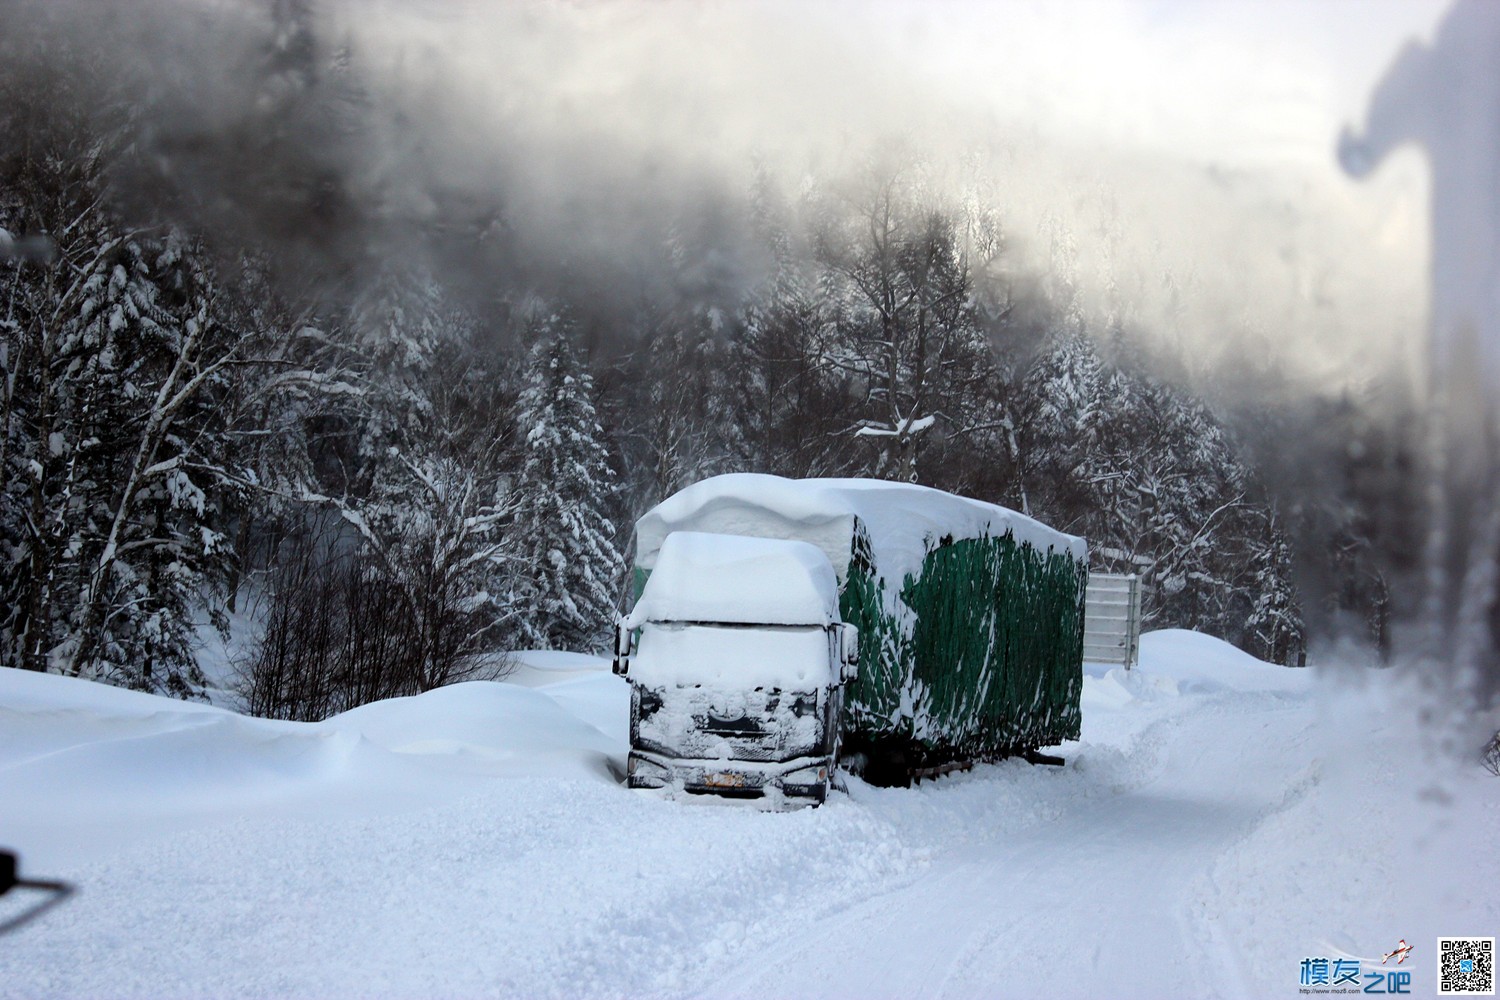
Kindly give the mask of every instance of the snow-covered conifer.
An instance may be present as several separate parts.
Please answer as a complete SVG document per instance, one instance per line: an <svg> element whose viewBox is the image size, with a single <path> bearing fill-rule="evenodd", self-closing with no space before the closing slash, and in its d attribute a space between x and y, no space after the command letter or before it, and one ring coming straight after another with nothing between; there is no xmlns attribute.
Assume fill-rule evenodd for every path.
<svg viewBox="0 0 1500 1000"><path fill-rule="evenodd" d="M561 321L550 320L533 353L518 408L518 428L524 456L517 485L523 507L516 526L520 559L515 598L524 613L521 641L540 648L589 650L601 647L611 625L623 561L613 542L615 530L606 513L615 485L594 403L592 378L574 354Z"/></svg>
<svg viewBox="0 0 1500 1000"><path fill-rule="evenodd" d="M100 677L135 686L188 695L201 683L193 652L195 607L206 589L223 582L229 555L220 527L227 480L220 405L228 388L227 362L238 351L237 334L221 326L214 280L198 244L174 232L123 234L102 216L61 247L62 261L72 268L69 292L58 295L48 274L13 272L15 301L28 300L37 307L16 311L7 333L7 354L19 360L12 386L5 500L15 532L7 532L7 595L13 609L5 630L6 659L24 666Z"/></svg>
<svg viewBox="0 0 1500 1000"><path fill-rule="evenodd" d="M1304 661L1305 640L1302 614L1292 580L1292 552L1286 536L1272 513L1267 511L1263 536L1257 541L1253 571L1253 606L1245 627L1251 652L1265 661L1286 665L1301 665Z"/></svg>
<svg viewBox="0 0 1500 1000"><path fill-rule="evenodd" d="M1296 659L1302 645L1300 612L1291 579L1290 555L1268 502L1258 497L1234 444L1213 412L1192 394L1165 381L1106 362L1085 332L1065 329L1033 367L1024 385L1026 473L1037 512L1045 521L1088 537L1093 569L1140 574L1145 585L1144 616L1151 623L1204 630L1283 662Z"/></svg>

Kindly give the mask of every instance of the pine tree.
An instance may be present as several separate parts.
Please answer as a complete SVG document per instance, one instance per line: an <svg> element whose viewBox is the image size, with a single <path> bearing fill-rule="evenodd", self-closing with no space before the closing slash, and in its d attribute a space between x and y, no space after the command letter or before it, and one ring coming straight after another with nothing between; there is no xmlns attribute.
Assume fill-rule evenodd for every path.
<svg viewBox="0 0 1500 1000"><path fill-rule="evenodd" d="M1027 474L1038 514L1051 523L1089 538L1093 569L1139 574L1145 586L1143 617L1155 625L1204 630L1281 663L1298 661L1303 643L1301 613L1291 578L1290 550L1268 502L1258 498L1235 444L1210 408L1182 388L1105 360L1089 337L1076 327L1060 334L1024 382Z"/></svg>
<svg viewBox="0 0 1500 1000"><path fill-rule="evenodd" d="M1037 509L1060 528L1088 534L1097 553L1101 540L1097 534L1099 517L1114 474L1104 441L1108 419L1109 396L1116 391L1092 342L1080 331L1056 336L1050 348L1038 358L1022 384L1022 433L1026 461L1021 474L1022 486Z"/></svg>
<svg viewBox="0 0 1500 1000"><path fill-rule="evenodd" d="M229 386L228 362L239 352L237 333L219 322L216 284L199 245L176 234L122 234L102 216L86 240L70 240L60 251L73 272L69 292L55 296L50 276L13 273L13 301L29 299L38 306L7 327L7 354L19 360L10 398L6 504L17 517L7 547L7 595L14 610L5 630L6 658L33 669L50 669L185 695L202 685L194 657L193 612L204 594L225 582L231 554L220 530L224 502L231 498L221 415Z"/></svg>
<svg viewBox="0 0 1500 1000"><path fill-rule="evenodd" d="M1286 536L1272 513L1267 510L1264 520L1264 533L1257 541L1253 570L1254 598L1252 609L1245 626L1250 652L1269 662L1285 665L1302 665L1305 661L1305 640L1302 614L1292 582L1292 552Z"/></svg>
<svg viewBox="0 0 1500 1000"><path fill-rule="evenodd" d="M592 378L575 357L561 321L550 319L533 354L519 404L518 427L524 454L518 486L523 508L516 529L521 559L515 598L522 610L521 642L538 648L588 650L600 648L609 632L624 561L612 542L615 530L606 513L615 485L594 407Z"/></svg>
<svg viewBox="0 0 1500 1000"><path fill-rule="evenodd" d="M358 490L378 489L380 475L394 464L388 460L394 453L409 453L426 447L434 432L435 413L431 377L443 338L461 343L468 319L444 307L441 288L424 266L386 262L373 268L371 278L351 304L345 322L355 365L366 371L358 399L359 421L356 462L361 470L355 485Z"/></svg>

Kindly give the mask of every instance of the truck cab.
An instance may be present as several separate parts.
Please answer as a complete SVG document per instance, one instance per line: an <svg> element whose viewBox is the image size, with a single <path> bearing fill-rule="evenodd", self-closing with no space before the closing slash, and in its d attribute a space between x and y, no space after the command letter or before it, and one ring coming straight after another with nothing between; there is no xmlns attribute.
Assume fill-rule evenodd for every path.
<svg viewBox="0 0 1500 1000"><path fill-rule="evenodd" d="M824 552L806 542L683 531L667 536L633 610L618 622L614 669L632 685L628 786L677 794L695 794L764 800L771 808L824 802L837 764L844 685L858 666L856 631L839 619L837 578Z"/></svg>

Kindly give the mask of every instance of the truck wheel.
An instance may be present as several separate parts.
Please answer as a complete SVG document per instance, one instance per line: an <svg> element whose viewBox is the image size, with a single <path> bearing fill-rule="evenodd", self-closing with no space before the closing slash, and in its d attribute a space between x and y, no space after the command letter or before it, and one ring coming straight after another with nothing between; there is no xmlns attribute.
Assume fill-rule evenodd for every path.
<svg viewBox="0 0 1500 1000"><path fill-rule="evenodd" d="M864 779L870 784L881 787L910 787L911 783L910 767L905 755L899 751L885 751L877 750L871 753L865 769Z"/></svg>

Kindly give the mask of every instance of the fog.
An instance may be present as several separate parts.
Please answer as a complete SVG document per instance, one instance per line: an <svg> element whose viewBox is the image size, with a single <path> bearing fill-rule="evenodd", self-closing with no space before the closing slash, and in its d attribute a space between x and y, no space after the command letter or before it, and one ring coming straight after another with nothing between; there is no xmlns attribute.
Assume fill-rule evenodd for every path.
<svg viewBox="0 0 1500 1000"><path fill-rule="evenodd" d="M1441 5L1267 5L1136 3L956 5L517 5L394 4L346 6L343 16L356 45L380 61L394 107L413 107L420 151L405 182L499 196L520 244L591 274L650 265L643 251L671 225L700 233L722 270L705 281L717 293L749 272L737 209L758 168L791 192L838 183L896 146L919 158L931 182L956 198L978 198L999 209L1016 271L1055 269L1058 232L1069 234L1075 279L1095 317L1124 317L1179 344L1207 370L1227 354L1270 360L1314 384L1357 382L1409 370L1425 307L1426 183L1418 157L1399 159L1372 184L1355 185L1335 167L1333 137L1360 109L1360 97L1409 34L1430 30Z"/></svg>
<svg viewBox="0 0 1500 1000"><path fill-rule="evenodd" d="M106 79L135 86L156 171L123 182L143 199L167 197L217 230L231 225L282 244L296 271L342 277L371 260L433 246L481 297L518 285L590 287L595 298L645 295L663 280L663 245L675 243L697 261L691 292L730 305L763 265L747 238L745 202L757 172L789 195L839 187L881 158L913 161L942 196L992 205L1006 230L1007 266L1019 274L1066 269L1096 319L1121 318L1185 352L1206 376L1222 361L1256 360L1306 389L1409 377L1418 360L1426 293L1426 172L1416 154L1400 154L1372 181L1360 185L1338 172L1333 153L1339 126L1358 121L1362 96L1406 38L1431 31L1441 4L1218 4L1133 2L965 4L517 4L347 1L316 5L317 45L359 67L358 81L324 73L317 103L280 112L273 135L261 126L285 95L264 79L264 41L273 19L308 5L237 0L155 0L149 5L10 1L11 46L89 62Z"/></svg>

